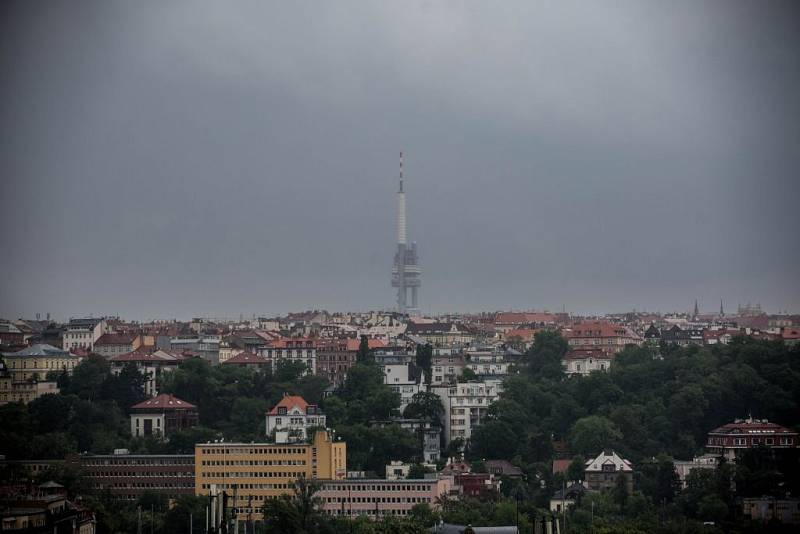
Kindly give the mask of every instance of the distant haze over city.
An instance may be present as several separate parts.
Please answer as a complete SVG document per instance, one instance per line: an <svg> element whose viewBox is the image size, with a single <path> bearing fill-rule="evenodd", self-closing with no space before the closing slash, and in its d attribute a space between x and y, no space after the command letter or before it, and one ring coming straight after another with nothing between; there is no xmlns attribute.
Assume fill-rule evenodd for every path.
<svg viewBox="0 0 800 534"><path fill-rule="evenodd" d="M800 209L800 17L794 3L629 2L593 3L321 3L313 5L251 2L213 3L4 2L0 10L0 69L8 75L0 86L0 176L2 180L0 318L118 315L130 319L267 316L305 309L348 310L391 309L396 303L390 275L395 251L399 151L404 151L408 241L417 243L421 278L418 303L422 314L532 309L597 314L637 310L689 312L697 298L701 313L758 302L769 313L800 311Z"/></svg>

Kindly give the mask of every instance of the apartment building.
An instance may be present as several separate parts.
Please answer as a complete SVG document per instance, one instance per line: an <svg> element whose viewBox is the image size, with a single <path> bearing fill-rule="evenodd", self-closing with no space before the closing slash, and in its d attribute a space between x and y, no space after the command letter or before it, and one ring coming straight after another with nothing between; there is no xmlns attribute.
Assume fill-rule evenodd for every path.
<svg viewBox="0 0 800 534"><path fill-rule="evenodd" d="M156 350L152 352L142 352L136 351L111 357L109 360L112 374L118 375L128 365L134 365L146 379L144 386L144 392L149 396L155 396L158 394L157 385L157 379L160 374L164 372L170 372L178 368L179 364L187 359L181 355L161 350Z"/></svg>
<svg viewBox="0 0 800 534"><path fill-rule="evenodd" d="M432 386L431 391L440 397L444 408L443 421L445 444L449 444L453 439L460 438L466 442L470 439L474 428L487 416L489 406L498 399L503 386L500 379L488 379L483 381L475 381L448 385Z"/></svg>
<svg viewBox="0 0 800 534"><path fill-rule="evenodd" d="M321 499L323 512L331 516L349 517L366 516L373 519L389 516L405 517L416 504L427 504L434 510L440 510L440 497L450 495L454 487L453 477L441 477L436 479L415 479L395 480L373 479L350 479L323 482L316 496Z"/></svg>
<svg viewBox="0 0 800 534"><path fill-rule="evenodd" d="M266 347L259 349L258 354L267 360L273 371L277 369L279 362L284 361L299 362L305 364L310 374L316 374L317 370L317 350L313 339L301 338L292 338L290 339L282 339L273 341Z"/></svg>
<svg viewBox="0 0 800 534"><path fill-rule="evenodd" d="M131 333L105 333L98 338L94 344L94 352L108 358L132 352L138 349L142 344L142 338L140 335Z"/></svg>
<svg viewBox="0 0 800 534"><path fill-rule="evenodd" d="M399 409L401 414L405 409L411 402L414 395L420 391L420 385L421 377L420 370L412 364L391 364L382 366L384 377L384 384L388 385L392 390L399 394L401 400Z"/></svg>
<svg viewBox="0 0 800 534"><path fill-rule="evenodd" d="M465 355L458 353L448 353L450 354L433 355L431 369L432 371L431 384L436 385L455 383L462 374L465 366Z"/></svg>
<svg viewBox="0 0 800 534"><path fill-rule="evenodd" d="M346 443L334 440L326 431L317 431L311 444L239 443L203 443L195 445L195 491L197 495L208 495L213 489L228 493L228 508L236 508L240 519L252 518L259 521L262 517L262 510L265 500L292 493L295 481L300 478L324 480L340 480L346 477Z"/></svg>
<svg viewBox="0 0 800 534"><path fill-rule="evenodd" d="M85 318L81 319L73 319L67 324L63 333L62 346L67 351L82 349L93 351L95 342L104 334L109 332L109 328L105 319L97 318Z"/></svg>
<svg viewBox="0 0 800 534"><path fill-rule="evenodd" d="M594 371L604 371L610 368L613 357L599 349L590 349L577 349L569 351L562 360L562 364L564 367L564 372L569 375L587 375Z"/></svg>

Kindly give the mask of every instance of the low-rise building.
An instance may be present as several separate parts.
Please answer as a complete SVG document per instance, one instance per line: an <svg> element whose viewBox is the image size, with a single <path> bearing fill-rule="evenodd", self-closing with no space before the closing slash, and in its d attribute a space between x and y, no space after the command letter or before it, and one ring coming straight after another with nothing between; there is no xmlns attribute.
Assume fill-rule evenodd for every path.
<svg viewBox="0 0 800 534"><path fill-rule="evenodd" d="M613 355L623 350L626 345L642 345L643 339L625 326L601 320L576 322L571 329L564 330L562 333L572 350L579 349L599 349L609 355Z"/></svg>
<svg viewBox="0 0 800 534"><path fill-rule="evenodd" d="M28 534L45 534L67 532L74 534L94 534L96 522L93 512L67 500L66 492L62 486L53 482L42 484L31 493L25 494L18 494L3 499L0 508L0 532L18 532Z"/></svg>
<svg viewBox="0 0 800 534"><path fill-rule="evenodd" d="M588 375L592 372L597 371L604 371L610 368L613 357L600 349L575 349L566 353L562 361L564 368L564 372L569 375Z"/></svg>
<svg viewBox="0 0 800 534"><path fill-rule="evenodd" d="M416 504L427 504L434 510L440 510L440 497L451 495L454 484L453 477L441 477L434 479L415 479L395 480L373 479L352 479L323 482L316 496L321 499L322 511L330 516L349 517L367 516L373 519L388 516L406 517Z"/></svg>
<svg viewBox="0 0 800 534"><path fill-rule="evenodd" d="M746 419L739 419L715 429L708 433L706 448L711 454L720 455L728 459L734 459L749 449L764 447L775 450L786 449L793 449L798 447L798 433L787 428L771 422L765 419L761 420L750 417Z"/></svg>
<svg viewBox="0 0 800 534"><path fill-rule="evenodd" d="M624 478L628 493L632 493L633 489L633 477L634 471L631 462L622 458L613 451L608 450L600 453L597 457L586 462L585 473L587 490L596 491L612 490L617 484L618 478Z"/></svg>
<svg viewBox="0 0 800 534"><path fill-rule="evenodd" d="M136 501L146 492L159 492L171 496L195 494L195 482L194 455L146 455L130 454L125 450L120 450L119 454L103 455L84 454L67 456L66 463L80 467L80 473L90 492L98 494L106 493L117 500Z"/></svg>
<svg viewBox="0 0 800 534"><path fill-rule="evenodd" d="M334 442L326 431L318 431L315 435L312 443L283 444L267 443L200 443L195 446L195 495L208 495L213 491L225 492L228 496L228 508L236 508L239 519L261 520L265 500L292 493L296 481L301 478L312 480L341 480L346 476L346 442Z"/></svg>
<svg viewBox="0 0 800 534"><path fill-rule="evenodd" d="M587 490L585 486L579 482L573 482L573 483L556 491L552 498L550 500L549 507L551 512L558 514L564 512L575 504Z"/></svg>
<svg viewBox="0 0 800 534"><path fill-rule="evenodd" d="M198 412L196 406L173 396L169 394L161 394L146 400L131 407L131 434L136 437L145 437L152 436L158 438L166 438L174 432L197 426L198 422Z"/></svg>
<svg viewBox="0 0 800 534"><path fill-rule="evenodd" d="M699 457L695 457L690 461L674 461L673 464L683 489L687 487L687 478L691 471L698 469L704 469L711 470L716 469L719 463L719 457L711 454L706 454Z"/></svg>
<svg viewBox="0 0 800 534"><path fill-rule="evenodd" d="M266 435L273 438L276 443L292 443L308 440L310 429L326 427L326 416L317 405L310 404L301 396L286 395L266 414Z"/></svg>
<svg viewBox="0 0 800 534"><path fill-rule="evenodd" d="M391 364L382 366L384 377L384 384L388 385L392 390L399 394L400 398L400 405L399 409L401 414L411 401L414 395L420 392L421 372L417 367L412 364Z"/></svg>
<svg viewBox="0 0 800 534"><path fill-rule="evenodd" d="M2 353L5 364L0 368L0 405L12 402L28 403L46 394L60 393L55 381L47 380L47 374L53 372L57 374L63 372L70 375L81 359L68 351L44 344L37 344L19 351Z"/></svg>
<svg viewBox="0 0 800 534"><path fill-rule="evenodd" d="M761 497L746 497L742 499L742 512L745 517L751 520L765 523L776 521L783 524L800 524L800 499L794 498L777 498L770 496L765 496Z"/></svg>
<svg viewBox="0 0 800 534"><path fill-rule="evenodd" d="M233 367L240 367L258 370L271 366L271 363L261 356L246 351L242 351L237 354L226 359L221 365Z"/></svg>
<svg viewBox="0 0 800 534"><path fill-rule="evenodd" d="M104 333L95 341L93 351L98 354L107 358L129 353L138 349L142 344L142 339L140 335L131 333Z"/></svg>

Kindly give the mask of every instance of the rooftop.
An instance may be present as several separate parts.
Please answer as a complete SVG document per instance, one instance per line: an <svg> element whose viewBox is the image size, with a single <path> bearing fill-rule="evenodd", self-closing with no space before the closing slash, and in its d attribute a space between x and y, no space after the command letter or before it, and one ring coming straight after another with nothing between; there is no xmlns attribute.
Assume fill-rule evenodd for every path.
<svg viewBox="0 0 800 534"><path fill-rule="evenodd" d="M185 410L196 409L196 406L180 399L169 394L160 394L137 404L131 407L132 410L142 411L143 412L149 410L162 410L166 409L179 410Z"/></svg>

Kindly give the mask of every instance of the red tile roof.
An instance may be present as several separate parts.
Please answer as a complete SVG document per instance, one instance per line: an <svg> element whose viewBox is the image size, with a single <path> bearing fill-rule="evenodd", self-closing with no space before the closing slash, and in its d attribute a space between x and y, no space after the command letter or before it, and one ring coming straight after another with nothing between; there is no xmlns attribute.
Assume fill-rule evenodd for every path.
<svg viewBox="0 0 800 534"><path fill-rule="evenodd" d="M348 338L346 341L346 350L351 351L357 351L360 347L360 339ZM378 339L368 338L368 345L369 349L382 348L387 346L387 343Z"/></svg>
<svg viewBox="0 0 800 534"><path fill-rule="evenodd" d="M633 338L638 337L624 326L606 321L585 321L576 323L573 325L571 330L567 330L562 333L565 338L593 338L598 337L602 338L621 337L628 337Z"/></svg>
<svg viewBox="0 0 800 534"><path fill-rule="evenodd" d="M235 364L243 365L244 364L260 364L265 365L269 363L267 359L257 355L250 352L244 351L230 358L222 363L222 365Z"/></svg>
<svg viewBox="0 0 800 534"><path fill-rule="evenodd" d="M749 418L744 420L738 420L732 423L727 424L713 430L708 434L732 434L736 435L740 434L753 435L797 435L797 433L789 429L768 421Z"/></svg>
<svg viewBox="0 0 800 534"><path fill-rule="evenodd" d="M136 334L116 333L107 333L100 336L94 344L95 346L100 345L131 345L137 336Z"/></svg>
<svg viewBox="0 0 800 534"><path fill-rule="evenodd" d="M285 407L289 411L297 405L304 414L309 405L303 397L295 395L285 395L278 404L275 405L268 413L268 415L278 415L278 407Z"/></svg>
<svg viewBox="0 0 800 534"><path fill-rule="evenodd" d="M131 409L143 412L150 410L185 410L196 409L196 406L192 404L177 398L170 394L161 394L157 396L150 398L131 407Z"/></svg>

